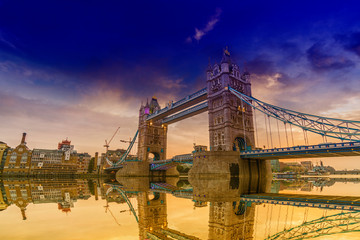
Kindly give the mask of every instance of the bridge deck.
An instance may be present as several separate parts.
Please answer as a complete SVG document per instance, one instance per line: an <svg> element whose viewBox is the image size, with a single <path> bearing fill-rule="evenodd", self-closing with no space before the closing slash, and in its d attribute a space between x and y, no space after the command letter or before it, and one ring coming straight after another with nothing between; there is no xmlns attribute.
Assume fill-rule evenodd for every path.
<svg viewBox="0 0 360 240"><path fill-rule="evenodd" d="M171 105L160 110L152 114L147 117L147 120L152 120L157 121L155 120L161 119L190 107L195 105L207 99L207 88L204 88L197 92L189 95L182 99L176 102L171 104Z"/></svg>
<svg viewBox="0 0 360 240"><path fill-rule="evenodd" d="M360 210L360 196L355 197L353 196L340 196L318 195L289 194L262 193L263 194L249 194L241 195L242 201L249 201L254 202L275 204L288 205L304 207L326 208L331 209Z"/></svg>
<svg viewBox="0 0 360 240"><path fill-rule="evenodd" d="M360 156L360 142L348 142L346 143L333 143L314 145L283 148L268 149L254 150L242 152L241 155L242 158L264 159L278 159L301 158L307 158L330 157L358 156Z"/></svg>

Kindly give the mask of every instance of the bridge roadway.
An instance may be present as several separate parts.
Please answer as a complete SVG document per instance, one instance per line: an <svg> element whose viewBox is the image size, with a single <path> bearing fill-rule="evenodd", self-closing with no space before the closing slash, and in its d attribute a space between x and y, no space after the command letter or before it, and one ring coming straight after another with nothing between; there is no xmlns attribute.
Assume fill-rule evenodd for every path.
<svg viewBox="0 0 360 240"><path fill-rule="evenodd" d="M246 159L258 159L262 160L277 159L307 158L332 157L360 156L360 142L345 142L341 143L327 143L315 145L299 146L282 148L266 149L261 149L246 151L240 153L241 158ZM149 163L150 165L150 170L166 170L172 167L174 167L180 163L192 163L193 159L192 154L185 154L181 155L178 155L170 159L153 161ZM119 165L114 167L107 168L106 171L109 172L120 169L123 166ZM128 161L140 161L138 160L125 160Z"/></svg>
<svg viewBox="0 0 360 240"><path fill-rule="evenodd" d="M261 160L277 159L305 158L332 157L357 156L360 156L360 142L345 142L343 143L327 143L316 145L301 146L281 148L268 149L264 149L245 151L241 153L241 157L245 159L263 159Z"/></svg>
<svg viewBox="0 0 360 240"><path fill-rule="evenodd" d="M152 114L147 117L147 120L151 120L155 121L160 119L164 119L166 117L176 113L206 100L207 100L207 88L204 88L194 93L189 95L178 101L174 103L168 104L170 105Z"/></svg>
<svg viewBox="0 0 360 240"><path fill-rule="evenodd" d="M338 196L320 195L316 195L292 194L288 194L266 193L260 194L245 194L241 195L241 200L243 201L261 203L275 204L295 206L303 207L320 208L332 209L345 210L353 210L360 211L360 196L357 197L353 196Z"/></svg>
<svg viewBox="0 0 360 240"><path fill-rule="evenodd" d="M181 155L177 155L174 157L170 159L162 160L151 161L149 164L150 164L150 170L166 170L172 167L174 167L180 163L192 163L193 159L193 155L191 154L183 154Z"/></svg>

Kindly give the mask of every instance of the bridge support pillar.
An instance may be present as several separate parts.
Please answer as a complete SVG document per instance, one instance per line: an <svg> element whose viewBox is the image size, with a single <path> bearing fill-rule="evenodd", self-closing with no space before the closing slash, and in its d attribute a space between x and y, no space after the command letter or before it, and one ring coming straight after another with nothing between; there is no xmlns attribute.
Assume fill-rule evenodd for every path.
<svg viewBox="0 0 360 240"><path fill-rule="evenodd" d="M122 164L123 168L119 169L116 174L116 177L140 177L149 176L149 165L147 162L141 161L137 161L139 162L125 162Z"/></svg>
<svg viewBox="0 0 360 240"><path fill-rule="evenodd" d="M271 176L271 169L270 162L266 160L256 160L242 159L240 156L240 152L228 151L205 151L207 152L194 153L193 162L193 166L189 172L189 177L206 178L228 178L235 177L248 178L252 182L256 179L267 178Z"/></svg>

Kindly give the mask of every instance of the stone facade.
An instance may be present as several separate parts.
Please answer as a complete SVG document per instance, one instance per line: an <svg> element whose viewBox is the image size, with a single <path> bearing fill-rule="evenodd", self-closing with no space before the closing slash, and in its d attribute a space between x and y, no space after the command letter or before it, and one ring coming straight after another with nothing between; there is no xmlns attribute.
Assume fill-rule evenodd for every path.
<svg viewBox="0 0 360 240"><path fill-rule="evenodd" d="M209 225L209 240L215 240L219 239L228 240L242 240L253 239L254 224L255 212L255 204L251 204L247 207L247 203L242 202L214 202L210 204Z"/></svg>
<svg viewBox="0 0 360 240"><path fill-rule="evenodd" d="M229 86L247 95L251 95L251 90L250 75L248 72L240 73L239 67L231 60L229 52L225 49L222 60L220 65L216 64L213 66L209 65L207 69L208 109L210 141L210 151L224 151L243 150L246 146L250 147L254 147L254 129L252 108L232 94L228 89Z"/></svg>
<svg viewBox="0 0 360 240"><path fill-rule="evenodd" d="M155 121L145 121L148 115L160 110L160 107L155 97L153 97L149 105L148 102L145 106L141 106L139 116L138 156L139 159L147 162L153 160L161 160L166 159L167 133L167 126L161 123L161 120ZM152 157L149 156L152 154Z"/></svg>
<svg viewBox="0 0 360 240"><path fill-rule="evenodd" d="M8 150L6 159L4 165L4 171L3 169L4 174L13 175L28 175L29 173L32 152L26 145L25 139L26 137L26 133L24 133L20 144L14 149L12 149Z"/></svg>
<svg viewBox="0 0 360 240"><path fill-rule="evenodd" d="M149 239L147 233L153 233L157 235L161 234L160 230L167 227L167 214L166 193L154 193L154 196L150 197L148 192L140 192L137 197L138 205L139 227L139 239L144 240Z"/></svg>

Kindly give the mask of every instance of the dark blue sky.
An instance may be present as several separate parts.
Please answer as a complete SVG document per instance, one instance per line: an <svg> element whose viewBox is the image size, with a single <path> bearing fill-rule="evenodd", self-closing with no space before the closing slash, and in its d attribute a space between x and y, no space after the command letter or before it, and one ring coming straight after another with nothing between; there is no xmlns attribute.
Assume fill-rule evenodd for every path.
<svg viewBox="0 0 360 240"><path fill-rule="evenodd" d="M228 45L233 56L239 63L249 62L249 71L255 73L274 72L290 61L295 62L306 56L311 70L318 71L326 71L330 68L341 69L355 66L352 60L336 61L328 64L321 62L327 57L333 57L322 47L330 42L342 46L344 50L360 55L359 44L360 3L355 1L204 1L75 1L0 1L0 60L21 61L32 67L56 70L68 76L75 85L101 80L113 86L122 86L129 90L149 91L148 80L155 81L159 72L171 78L182 79L187 86L183 89L186 93L194 84L201 85L204 70L209 57L219 61L222 48ZM198 40L194 37L196 29L204 30L212 19L216 23ZM146 89L137 88L137 83L145 83ZM279 56L283 59L274 59L274 55ZM38 84L44 84L38 78Z"/></svg>
<svg viewBox="0 0 360 240"><path fill-rule="evenodd" d="M78 130L79 140L86 142L89 138L89 129L95 129L93 135L103 132L111 133L119 121L131 130L124 134L128 137L137 126L136 116L141 102L154 95L158 96L160 104L179 98L205 87L205 70L210 56L212 63L219 62L224 48L228 45L233 60L241 66L245 63L252 76L253 95L267 102L300 111L341 118L360 119L359 103L360 79L360 3L356 1L176 1L54 1L34 1L0 0L0 122L8 122L7 129L0 129L0 136L10 137L16 131L50 132L42 139L49 139L57 134L74 138L73 131ZM48 124L52 119L57 119L58 123ZM62 132L52 133L53 129L61 129ZM92 146L104 144L91 142ZM85 116L93 121L84 121Z"/></svg>

